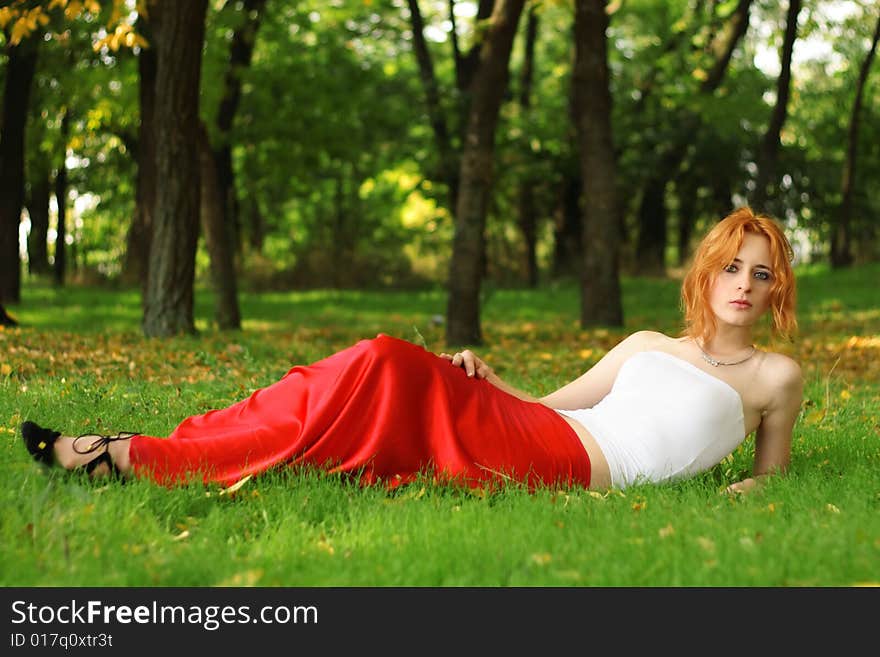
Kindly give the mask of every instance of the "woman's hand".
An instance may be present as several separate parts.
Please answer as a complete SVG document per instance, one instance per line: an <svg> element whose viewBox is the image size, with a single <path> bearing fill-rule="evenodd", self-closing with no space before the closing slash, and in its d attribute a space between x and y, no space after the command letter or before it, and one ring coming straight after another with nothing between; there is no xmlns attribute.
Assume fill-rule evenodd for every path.
<svg viewBox="0 0 880 657"><path fill-rule="evenodd" d="M453 366L464 368L468 376L480 379L488 378L493 372L492 368L479 358L471 350L465 350L452 355L444 353L439 354L439 357L450 361Z"/></svg>
<svg viewBox="0 0 880 657"><path fill-rule="evenodd" d="M724 492L730 495L743 495L753 490L757 487L759 482L754 478L748 478L727 486Z"/></svg>

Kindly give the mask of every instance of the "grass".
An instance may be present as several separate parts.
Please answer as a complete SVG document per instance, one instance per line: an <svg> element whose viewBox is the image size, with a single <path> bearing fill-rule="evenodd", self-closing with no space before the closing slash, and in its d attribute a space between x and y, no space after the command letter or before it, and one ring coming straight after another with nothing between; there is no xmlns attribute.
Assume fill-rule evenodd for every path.
<svg viewBox="0 0 880 657"><path fill-rule="evenodd" d="M21 445L17 426L27 418L71 431L135 430L166 436L183 417L226 405L279 378L291 365L315 360L380 331L443 350L442 328L431 320L445 310L442 292L311 292L243 296L244 331L220 334L202 318L200 336L158 341L141 337L139 299L134 292L75 288L62 291L30 283L14 312L24 327L0 332L0 469L4 484L0 498L0 586L845 586L880 583L880 312L875 301L880 266L866 266L839 273L816 267L800 273L800 339L779 345L803 364L807 396L795 433L791 472L750 496L730 498L719 491L750 471L752 439L712 471L691 481L602 492L544 489L531 494L515 485L491 494L419 482L391 492L306 469L281 469L251 480L233 495L221 495L216 487L193 486L168 489L139 481L107 484L36 466ZM536 291L496 290L482 309L487 344L480 349L505 379L538 395L572 380L628 332L642 328L678 331L677 284L673 281L625 280L626 330L578 328L578 290L566 285ZM210 317L211 295L198 293L197 316Z"/></svg>

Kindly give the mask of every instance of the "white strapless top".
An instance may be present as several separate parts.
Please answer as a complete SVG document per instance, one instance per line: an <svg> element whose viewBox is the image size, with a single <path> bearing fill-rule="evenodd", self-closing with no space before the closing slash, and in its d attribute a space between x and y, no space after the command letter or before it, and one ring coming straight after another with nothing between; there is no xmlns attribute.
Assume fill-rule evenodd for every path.
<svg viewBox="0 0 880 657"><path fill-rule="evenodd" d="M741 396L733 387L689 362L661 351L644 351L635 354L624 362L608 395L592 408L556 411L580 422L596 440L609 465L613 485L622 488L637 482L660 482L690 476L710 469L738 447L745 438L744 416Z"/></svg>

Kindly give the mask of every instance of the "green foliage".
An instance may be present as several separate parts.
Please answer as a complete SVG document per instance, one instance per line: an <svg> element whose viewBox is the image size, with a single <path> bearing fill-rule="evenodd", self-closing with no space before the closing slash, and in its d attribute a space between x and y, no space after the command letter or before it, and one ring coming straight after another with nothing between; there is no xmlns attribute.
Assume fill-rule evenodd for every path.
<svg viewBox="0 0 880 657"><path fill-rule="evenodd" d="M412 125L422 120L416 109L418 92L412 64L399 47L401 24L380 15L368 5L360 4L358 10L302 1L294 9L280 2L268 5L251 68L245 73L246 93L232 138L242 200L257 207L276 237L277 247L266 254L285 270L296 264L293 281L315 285L335 274L346 277L332 282L347 285L400 271L405 230L392 219L400 213L401 193L377 194L374 182L412 159L416 143L406 137ZM355 268L338 268L334 263L355 260ZM375 193L363 193L365 184Z"/></svg>
<svg viewBox="0 0 880 657"><path fill-rule="evenodd" d="M241 276L254 287L438 283L445 280L453 230L447 188L437 180L437 154L415 58L406 2L275 0L266 4L251 65L242 71L242 99L230 137L239 205ZM647 174L661 166L663 153L699 118L682 165L667 191L672 227L683 217L684 197L693 192L695 219L704 226L749 197L756 177L756 154L775 102L776 71L768 64L779 50L785 19L785 3L754 1L751 27L735 53L720 89L709 97L699 91L736 2L634 0L611 5L609 44L614 136L627 246L636 242L635 212ZM46 30L56 37L42 42L27 137L29 179L54 174L65 149L68 153L75 265L106 278L117 275L134 207L137 136L139 119L137 57L141 47L112 49L113 2L68 21L57 10ZM521 107L525 17L511 57L510 85L499 123L488 228L491 283L516 285L525 279L524 241L517 223L522 186L529 186L537 207L539 262L544 272L551 270L554 235L563 215L564 185L581 174L570 117L572 5L568 1L531 2L539 21L530 107ZM776 194L765 208L799 229L807 254L822 259L838 213L846 137L858 70L866 54L875 19L867 4L810 0L801 14L788 118L783 130ZM853 218L858 259L866 262L878 257L877 221L880 199L870 182L880 176L880 142L877 117L880 95L875 62L863 102ZM241 2L210 3L202 76L201 113L213 137L233 30L244 21ZM463 95L456 86L447 3L421 0L427 37L453 145L460 146ZM476 2L458 1L456 25L462 52L475 44L480 28L474 19ZM70 110L71 131L65 145L58 131L63 110ZM200 274L205 274L207 255L200 252ZM825 46L807 57L817 42Z"/></svg>
<svg viewBox="0 0 880 657"><path fill-rule="evenodd" d="M63 162L68 170L68 233L74 241L74 265L107 276L118 275L127 230L134 204L134 164L130 150L136 143L138 115L136 61L130 51L94 50L92 44L103 23L88 12L77 19L59 23L59 33L41 43L31 100L32 113L28 123L26 155L29 185L41 177L53 183ZM69 131L66 137L61 133L62 116L69 114ZM57 225L57 213L52 211L52 235Z"/></svg>

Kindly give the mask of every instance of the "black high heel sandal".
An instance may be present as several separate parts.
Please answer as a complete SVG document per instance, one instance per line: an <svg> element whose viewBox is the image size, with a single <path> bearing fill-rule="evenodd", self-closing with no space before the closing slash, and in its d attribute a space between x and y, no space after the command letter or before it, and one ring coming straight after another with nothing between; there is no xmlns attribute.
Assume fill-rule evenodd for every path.
<svg viewBox="0 0 880 657"><path fill-rule="evenodd" d="M103 447L104 451L98 456L82 466L87 474L91 474L93 470L103 463L107 465L112 475L117 478L121 478L121 473L110 456L109 451L109 443L121 440L129 439L140 434L132 432L119 432L116 436L112 436L99 434L81 434L73 440L72 447L77 454L85 455L93 453ZM84 450L78 447L78 442L84 439L93 439Z"/></svg>
<svg viewBox="0 0 880 657"><path fill-rule="evenodd" d="M89 475L102 463L106 464L113 475L119 478L121 474L109 455L109 443L120 440L128 439L141 434L130 432L120 432L115 436L96 434L82 434L74 439L72 446L74 452L84 455L93 453L105 447L103 452L87 463L73 470L83 470ZM49 467L54 464L54 455L53 446L62 433L41 427L32 421L25 421L20 428L23 440L28 451L36 461ZM79 441L91 439L87 446L81 448Z"/></svg>
<svg viewBox="0 0 880 657"><path fill-rule="evenodd" d="M53 447L55 442L62 433L44 428L31 421L26 421L21 425L20 429L26 448L36 461L48 466L52 464L54 459L53 454Z"/></svg>

